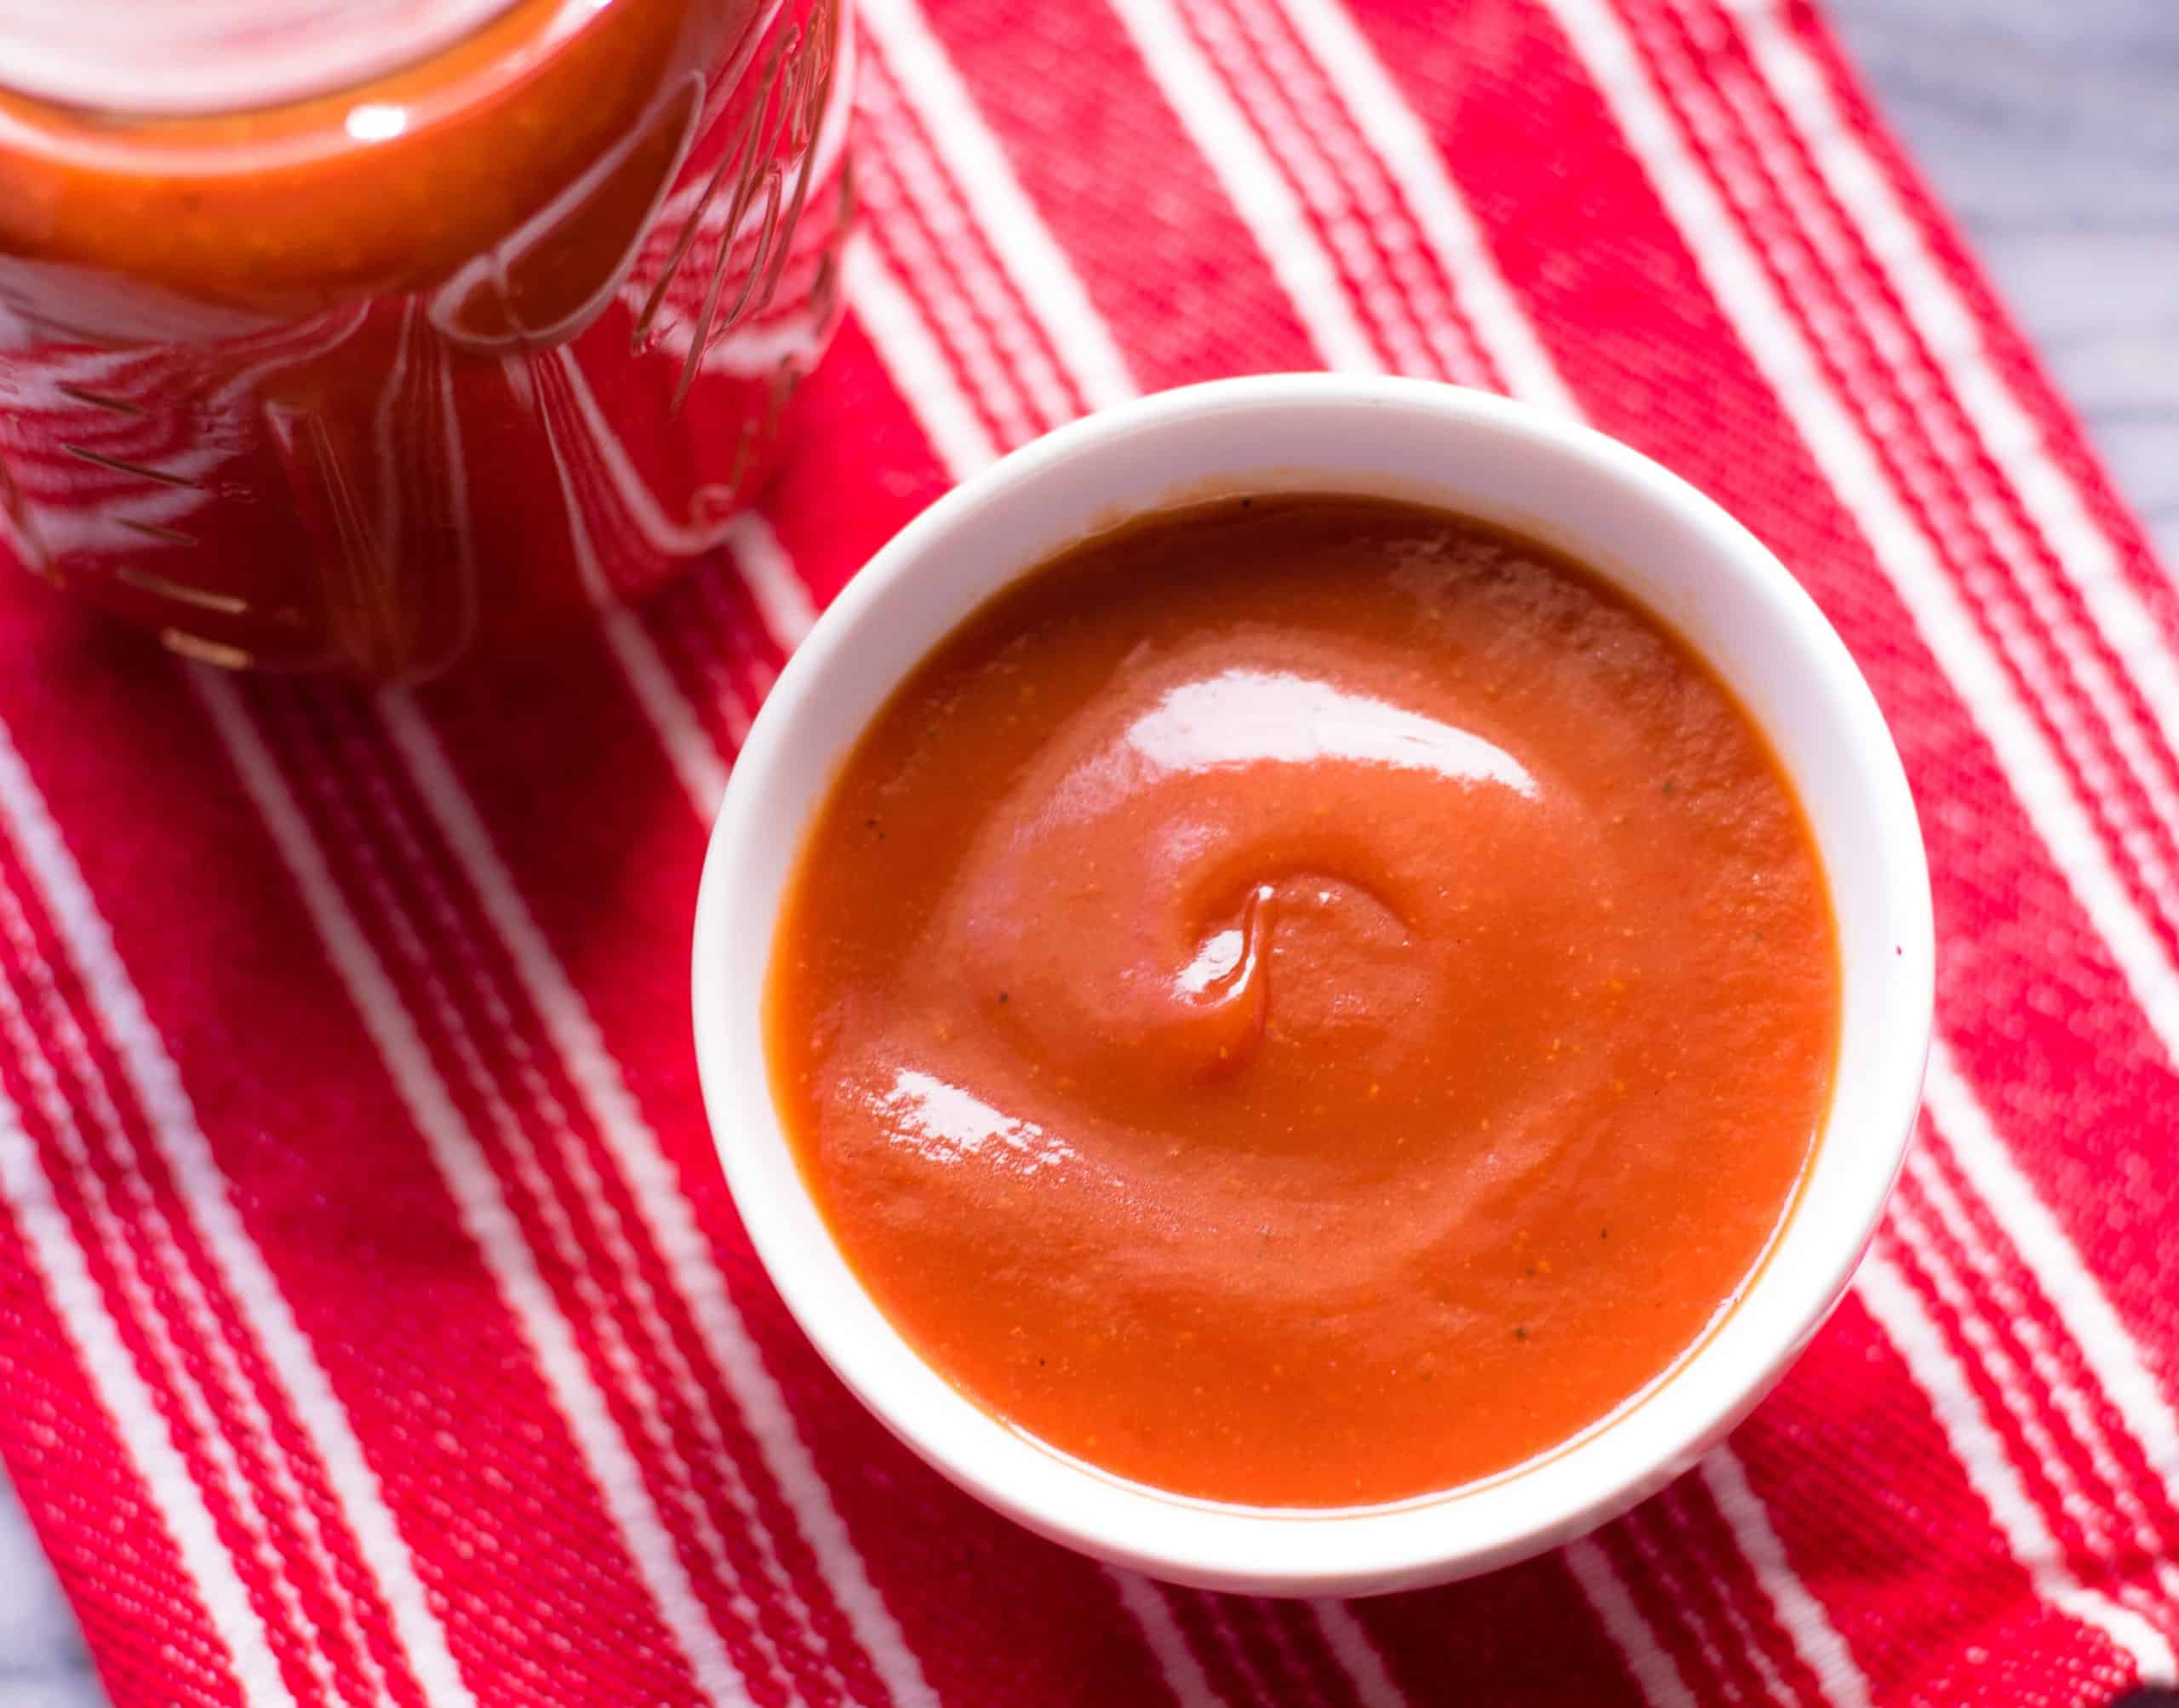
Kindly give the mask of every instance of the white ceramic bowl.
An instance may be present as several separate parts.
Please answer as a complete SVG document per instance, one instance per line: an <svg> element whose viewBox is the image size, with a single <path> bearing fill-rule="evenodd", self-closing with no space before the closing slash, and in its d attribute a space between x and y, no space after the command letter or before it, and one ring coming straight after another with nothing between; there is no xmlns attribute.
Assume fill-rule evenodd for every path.
<svg viewBox="0 0 2179 1708"><path fill-rule="evenodd" d="M1076 423L1016 452L932 506L878 555L818 622L772 689L735 768L704 871L695 937L694 1016L703 1090L727 1179L758 1252L796 1318L845 1383L906 1442L956 1482L1032 1529L1112 1562L1192 1585L1271 1594L1363 1594L1445 1580L1501 1566L1572 1538L1625 1509L1687 1468L1768 1391L1841 1296L1886 1200L1914 1120L1932 1014L1932 923L1925 861L1913 802L1894 745L1863 679L1820 611L1762 544L1696 490L1634 451L1559 417L1478 392L1423 381L1281 374L1172 391ZM1806 806L1829 881L1843 954L1843 1022L1837 1088L1809 1178L1776 1246L1740 1301L1699 1348L1644 1395L1557 1452L1478 1485L1380 1507L1275 1511L1177 1497L1085 1466L989 1416L934 1373L880 1313L838 1253L798 1173L769 1096L759 1008L778 904L806 829L838 766L894 687L975 605L1057 549L1124 517L1215 491L1325 489L1420 500L1514 528L1599 570L1675 627L1725 679L1772 741Z"/></svg>

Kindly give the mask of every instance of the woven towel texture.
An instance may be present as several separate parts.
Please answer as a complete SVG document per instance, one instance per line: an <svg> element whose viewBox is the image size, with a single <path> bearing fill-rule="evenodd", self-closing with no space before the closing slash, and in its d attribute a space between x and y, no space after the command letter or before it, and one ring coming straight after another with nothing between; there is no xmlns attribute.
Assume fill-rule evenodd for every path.
<svg viewBox="0 0 2179 1708"><path fill-rule="evenodd" d="M794 403L786 469L724 551L545 662L391 694L217 675L156 655L24 585L0 608L0 1444L121 1708L224 1704L2098 1704L2172 1677L2179 1604L2179 601L2068 416L1809 9L1783 0L872 0L859 13L861 238L838 346ZM707 1146L687 1033L686 936L707 823L740 736L812 613L922 506L1008 448L1091 407L1221 374L1324 366L1425 374L1498 389L1582 416L1688 475L1770 541L1839 626L1891 719L1924 816L1940 923L1939 1040L1912 1162L1853 1294L1777 1394L1694 1474L1589 1540L1478 1582L1364 1603L1280 1604L1168 1590L1036 1542L943 1484L857 1407L804 1342L754 1261Z"/></svg>

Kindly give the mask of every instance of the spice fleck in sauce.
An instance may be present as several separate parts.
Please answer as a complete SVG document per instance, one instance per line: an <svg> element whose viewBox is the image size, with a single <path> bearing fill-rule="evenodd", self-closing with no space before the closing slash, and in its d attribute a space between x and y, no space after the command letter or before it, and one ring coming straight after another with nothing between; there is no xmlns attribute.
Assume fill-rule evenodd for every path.
<svg viewBox="0 0 2179 1708"><path fill-rule="evenodd" d="M1027 575L945 641L877 717L821 809L776 933L767 1000L774 1090L807 1178L848 1260L912 1345L981 1406L1069 1454L1160 1488L1232 1501L1301 1506L1377 1502L1461 1485L1553 1448L1641 1391L1697 1343L1760 1261L1802 1174L1828 1100L1840 996L1833 924L1810 832L1766 745L1716 678L1655 620L1556 553L1467 519L1376 500L1283 494L1166 513L1093 540Z"/></svg>

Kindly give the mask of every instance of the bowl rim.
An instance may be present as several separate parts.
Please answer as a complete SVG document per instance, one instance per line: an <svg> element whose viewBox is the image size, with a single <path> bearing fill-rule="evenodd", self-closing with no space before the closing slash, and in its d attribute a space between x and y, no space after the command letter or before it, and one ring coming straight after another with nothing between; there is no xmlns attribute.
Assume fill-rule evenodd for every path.
<svg viewBox="0 0 2179 1708"><path fill-rule="evenodd" d="M832 1368L888 1428L951 1481L1032 1531L1112 1563L1200 1587L1277 1594L1362 1593L1444 1581L1508 1564L1587 1533L1670 1481L1753 1408L1835 1307L1874 1233L1913 1133L1933 1023L1934 930L1925 855L1905 770L1871 691L1827 620L1783 565L1747 529L1697 488L1637 451L1569 418L1495 395L1431 380L1300 373L1213 381L1149 396L1078 420L1021 448L939 498L884 546L821 615L781 672L737 758L706 853L693 935L693 1014L700 1080L716 1151L752 1245L791 1313ZM1267 409L1357 408L1400 411L1415 422L1483 429L1524 454L1571 461L1702 533L1793 637L1794 660L1833 717L1881 855L1895 955L1884 1047L1871 1069L1889 1130L1857 1138L1850 1203L1822 1226L1822 1255L1802 1265L1787 1322L1729 1378L1686 1384L1730 1313L1653 1385L1567 1444L1482 1482L1384 1505L1330 1510L1264 1509L1175 1496L1086 1465L992 1417L937 1376L884 1317L826 1234L819 1250L786 1232L781 1178L823 1228L765 1086L752 1094L730 1060L733 988L764 981L777 904L765 907L761 955L725 953L735 890L767 827L767 804L786 779L791 741L838 658L904 579L944 574L943 543L1002 499L1146 431ZM1525 1523L1498 1516L1482 1524L1414 1521L1467 1511L1493 1491L1524 1482L1552 1491ZM1643 1451L1599 1473L1627 1421L1668 1395ZM1804 1202L1814 1162L1744 1295L1769 1284L1767 1271ZM918 660L987 597L989 589L964 596L915 652ZM867 1310L843 1308L827 1257ZM1151 474L1139 514L1173 500ZM769 1146L786 1158L786 1170L760 1168L752 1146ZM1608 554L1564 548L1613 580ZM1811 1156L1832 1142L1835 1099ZM900 1352L924 1374L922 1385L903 1376ZM1081 529L1021 563L1024 573ZM840 750L809 798L821 803ZM1587 1455L1589 1475L1554 1474ZM1852 951L1840 927L1842 980ZM1849 1069L1842 1036L1838 1083Z"/></svg>

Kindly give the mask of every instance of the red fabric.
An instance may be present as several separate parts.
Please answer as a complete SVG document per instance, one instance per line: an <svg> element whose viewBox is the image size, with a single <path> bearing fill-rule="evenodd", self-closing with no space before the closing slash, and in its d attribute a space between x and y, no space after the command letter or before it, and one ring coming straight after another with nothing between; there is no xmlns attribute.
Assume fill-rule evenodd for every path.
<svg viewBox="0 0 2179 1708"><path fill-rule="evenodd" d="M2179 599L2027 350L1861 94L1818 17L1784 0L869 0L861 35L866 235L849 272L849 322L793 414L794 454L732 550L548 661L394 696L217 677L169 662L24 586L0 614L0 1443L119 1704L885 1702L2091 1704L2172 1678L2179 1595ZM1598 1537L1480 1582L1347 1606L1261 1603L1159 1588L1031 1540L925 1471L837 1386L757 1269L707 1148L687 1037L685 939L709 812L738 739L809 614L918 507L995 453L1090 406L1220 373L1324 364L1395 368L1499 387L1581 414L1690 475L1771 541L1832 614L1890 716L1925 816L1941 928L1938 1054L1914 1160L1856 1292L1772 1400L1697 1472Z"/></svg>

